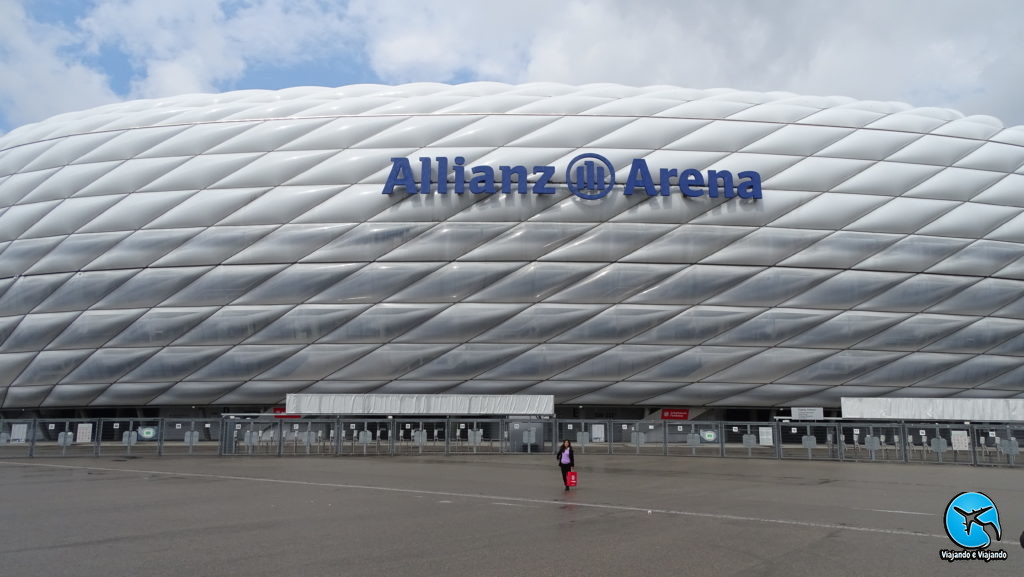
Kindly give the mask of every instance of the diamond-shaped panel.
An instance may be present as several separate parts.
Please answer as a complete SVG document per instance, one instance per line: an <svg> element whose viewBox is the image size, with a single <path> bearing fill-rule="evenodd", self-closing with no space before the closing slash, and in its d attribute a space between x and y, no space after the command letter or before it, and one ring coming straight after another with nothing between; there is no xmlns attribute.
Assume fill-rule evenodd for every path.
<svg viewBox="0 0 1024 577"><path fill-rule="evenodd" d="M837 97L657 87L423 83L394 86L365 85L183 96L110 105L20 127L0 137L0 402L3 408L271 404L291 392L551 393L561 403L725 406L838 405L841 396L1017 396L1024 367L1024 243L1021 224L1024 133L987 117L965 117L955 111ZM764 189L759 200L620 193L634 159L645 159L653 175L686 169L760 172ZM553 166L552 194L511 191L454 194L454 174L419 173L420 157L459 157L466 167ZM605 155L616 169L618 186L603 200L584 200L568 192L564 175L570 159L587 152ZM395 157L410 159L413 182L447 180L450 193L382 192Z"/></svg>

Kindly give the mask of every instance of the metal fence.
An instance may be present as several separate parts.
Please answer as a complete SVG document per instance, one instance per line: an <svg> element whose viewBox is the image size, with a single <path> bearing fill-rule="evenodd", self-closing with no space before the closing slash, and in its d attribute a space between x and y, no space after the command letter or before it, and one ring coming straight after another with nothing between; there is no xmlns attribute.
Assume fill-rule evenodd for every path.
<svg viewBox="0 0 1024 577"><path fill-rule="evenodd" d="M132 455L137 456L189 455L221 455L221 419L26 419L26 420L0 420L0 457L25 457Z"/></svg>
<svg viewBox="0 0 1024 577"><path fill-rule="evenodd" d="M255 417L226 417L214 419L44 419L0 420L0 458L28 457L209 455L214 456L323 456L510 454L552 454L563 439L571 440L579 454L620 454L845 461L963 465L1018 466L1019 446L1024 437L1024 423L1006 425L866 422L803 422L621 421L508 418L504 419L464 418L277 418L271 415Z"/></svg>

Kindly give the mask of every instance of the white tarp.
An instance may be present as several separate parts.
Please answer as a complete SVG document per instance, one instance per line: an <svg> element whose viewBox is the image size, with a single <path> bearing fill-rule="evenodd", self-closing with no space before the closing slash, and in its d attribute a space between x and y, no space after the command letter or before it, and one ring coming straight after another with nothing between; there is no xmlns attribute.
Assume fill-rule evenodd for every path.
<svg viewBox="0 0 1024 577"><path fill-rule="evenodd" d="M286 398L286 413L291 414L326 415L543 415L554 415L554 395L467 395L445 394L288 394Z"/></svg>
<svg viewBox="0 0 1024 577"><path fill-rule="evenodd" d="M999 422L1024 421L1024 399L1003 399L981 398L959 399L933 398L845 398L841 399L842 415L844 419L957 421L994 421Z"/></svg>

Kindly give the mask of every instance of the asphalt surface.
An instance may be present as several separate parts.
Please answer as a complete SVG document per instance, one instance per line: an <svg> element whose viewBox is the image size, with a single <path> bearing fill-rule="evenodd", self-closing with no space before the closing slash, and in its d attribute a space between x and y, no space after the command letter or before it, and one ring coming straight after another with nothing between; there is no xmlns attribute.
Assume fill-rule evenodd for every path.
<svg viewBox="0 0 1024 577"><path fill-rule="evenodd" d="M0 461L0 574L4 576L340 576L597 576L726 575L731 576L1024 575L1024 550L1018 540L1024 528L1024 469L697 458L577 455L580 487L565 493L553 456L318 458L221 458L213 457L14 459ZM1007 561L943 561L938 551L955 547L944 531L943 515L948 502L962 491L983 491L996 503L1004 533L990 549L1006 549Z"/></svg>

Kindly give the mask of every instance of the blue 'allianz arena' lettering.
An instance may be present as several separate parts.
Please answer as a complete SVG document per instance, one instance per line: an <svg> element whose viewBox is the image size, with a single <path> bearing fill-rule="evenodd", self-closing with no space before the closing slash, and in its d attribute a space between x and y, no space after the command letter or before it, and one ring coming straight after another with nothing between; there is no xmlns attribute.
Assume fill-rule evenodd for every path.
<svg viewBox="0 0 1024 577"><path fill-rule="evenodd" d="M758 199L762 198L761 178L759 173L752 171L744 171L737 174L739 180L735 184L732 172L721 170L709 170L706 175L695 169L679 170L661 168L657 185L654 180L646 161L642 159L634 159L624 186L624 195L632 195L638 188L650 196L669 196L674 185L686 197L699 197L706 193L708 197L715 198L721 197L728 198Z"/></svg>
<svg viewBox="0 0 1024 577"><path fill-rule="evenodd" d="M466 167L464 157L420 157L416 167L409 158L394 157L382 194L392 194L397 191L412 194L497 194L554 194L556 190L552 183L556 170L553 166L523 166L519 165L494 167L486 165ZM639 192L652 196L670 196L674 189L686 197L762 199L762 186L760 174L754 171L743 171L736 174L726 170L660 169L656 179L645 159L633 159L623 187L623 194L630 195ZM565 183L573 194L589 200L602 198L616 185L615 172L610 162L600 155L588 153L580 155L571 161L565 173Z"/></svg>

